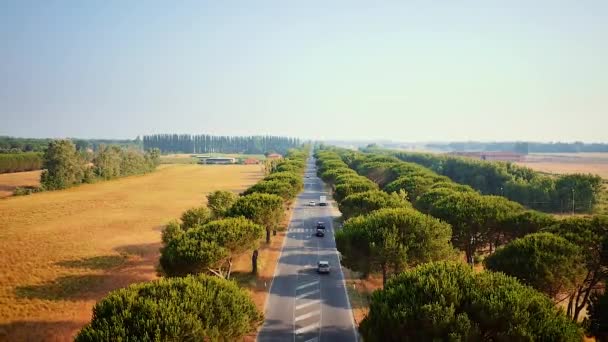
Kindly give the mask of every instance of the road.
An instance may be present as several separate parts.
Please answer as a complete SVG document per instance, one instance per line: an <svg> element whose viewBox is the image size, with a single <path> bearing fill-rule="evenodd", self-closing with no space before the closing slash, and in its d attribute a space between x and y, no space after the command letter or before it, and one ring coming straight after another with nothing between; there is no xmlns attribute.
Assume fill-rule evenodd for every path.
<svg viewBox="0 0 608 342"><path fill-rule="evenodd" d="M324 190L324 183L315 175L314 162L310 158L307 167L304 190L297 198L289 228L275 272L265 310L265 322L257 338L258 342L281 341L337 341L358 341L350 305L345 286L344 277L340 266L334 238L333 220L337 214L330 206L308 206L309 201L318 202L321 195L329 196ZM318 274L315 269L319 260L329 261L331 268L330 274ZM325 237L315 237L317 221L323 221L327 227Z"/></svg>

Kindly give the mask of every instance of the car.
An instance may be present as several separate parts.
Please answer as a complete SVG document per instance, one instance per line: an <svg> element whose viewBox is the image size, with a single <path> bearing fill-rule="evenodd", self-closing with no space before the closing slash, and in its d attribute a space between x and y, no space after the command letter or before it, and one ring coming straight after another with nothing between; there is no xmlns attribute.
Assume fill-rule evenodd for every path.
<svg viewBox="0 0 608 342"><path fill-rule="evenodd" d="M320 222L317 222L316 228L319 229L324 229L326 228L324 222L318 221Z"/></svg>
<svg viewBox="0 0 608 342"><path fill-rule="evenodd" d="M305 178L309 178L311 177L307 175Z"/></svg>
<svg viewBox="0 0 608 342"><path fill-rule="evenodd" d="M318 273L330 273L330 266L328 261L319 261L318 264L317 269Z"/></svg>
<svg viewBox="0 0 608 342"><path fill-rule="evenodd" d="M317 237L324 237L324 233L325 234L323 229L317 229L316 234Z"/></svg>
<svg viewBox="0 0 608 342"><path fill-rule="evenodd" d="M316 202L315 201L311 201L307 204L310 206L316 206Z"/></svg>

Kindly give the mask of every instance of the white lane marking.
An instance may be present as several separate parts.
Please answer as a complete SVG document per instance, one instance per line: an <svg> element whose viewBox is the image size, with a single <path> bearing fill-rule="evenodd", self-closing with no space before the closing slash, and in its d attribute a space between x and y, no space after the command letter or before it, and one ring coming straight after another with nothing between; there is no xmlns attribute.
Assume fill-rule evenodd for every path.
<svg viewBox="0 0 608 342"><path fill-rule="evenodd" d="M301 285L296 287L296 290L300 290L304 288L312 286L317 284L320 282L318 280L305 284Z"/></svg>
<svg viewBox="0 0 608 342"><path fill-rule="evenodd" d="M317 342L319 339L316 337L313 338L306 341L304 342Z"/></svg>
<svg viewBox="0 0 608 342"><path fill-rule="evenodd" d="M319 325L319 322L317 322L310 325L302 327L296 330L295 333L297 335L313 330L318 329Z"/></svg>
<svg viewBox="0 0 608 342"><path fill-rule="evenodd" d="M296 299L299 299L304 298L313 294L319 293L319 289L316 289L296 296Z"/></svg>
<svg viewBox="0 0 608 342"><path fill-rule="evenodd" d="M306 314L305 314L295 317L295 321L298 321L306 319L310 317L312 317L317 315L321 312L318 310L317 311L313 311Z"/></svg>
<svg viewBox="0 0 608 342"><path fill-rule="evenodd" d="M320 303L320 299L316 299L318 300L312 300L308 302L301 304L297 305L295 308L295 310L299 310L307 307L313 305L318 304Z"/></svg>

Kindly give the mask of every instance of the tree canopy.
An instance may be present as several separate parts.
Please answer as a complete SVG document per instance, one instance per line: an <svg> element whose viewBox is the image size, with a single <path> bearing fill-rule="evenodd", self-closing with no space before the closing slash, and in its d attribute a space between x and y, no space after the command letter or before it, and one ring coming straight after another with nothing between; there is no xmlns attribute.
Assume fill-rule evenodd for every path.
<svg viewBox="0 0 608 342"><path fill-rule="evenodd" d="M229 191L217 190L207 195L207 206L211 211L212 215L217 218L224 217L228 211L237 199L237 195Z"/></svg>
<svg viewBox="0 0 608 342"><path fill-rule="evenodd" d="M369 190L371 191L360 192L347 196L339 205L339 209L344 219L369 213L378 209L389 208L409 207L411 206L407 199L405 192L397 193L397 192L389 194L383 191L377 190Z"/></svg>
<svg viewBox="0 0 608 342"><path fill-rule="evenodd" d="M427 215L422 214L411 208L390 208L374 211L364 216L355 217L347 221L341 230L336 233L336 246L343 256L343 262L348 268L368 274L373 271L382 271L384 281L386 281L390 273L396 273L408 266L413 266L421 263L444 259L450 257L453 251L450 244L451 230L449 225Z"/></svg>
<svg viewBox="0 0 608 342"><path fill-rule="evenodd" d="M484 260L486 268L493 271L499 271L516 278L525 284L529 285L553 298L557 299L558 295L569 295L583 278L585 270L580 248L563 238L550 233L535 233L513 241L498 250Z"/></svg>
<svg viewBox="0 0 608 342"><path fill-rule="evenodd" d="M365 341L479 341L484 340L497 341L580 341L582 337L579 327L554 306L551 300L529 287L521 285L516 279L499 273L487 272L476 273L464 264L445 262L438 262L421 265L410 271L402 273L390 280L384 289L372 293L369 315L360 323L360 331Z"/></svg>
<svg viewBox="0 0 608 342"><path fill-rule="evenodd" d="M251 194L239 197L229 211L227 216L237 217L241 216L251 220L256 223L266 228L267 233L266 242L270 243L270 231L278 229L284 214L284 208L282 198L276 195L263 193L253 193Z"/></svg>
<svg viewBox="0 0 608 342"><path fill-rule="evenodd" d="M113 291L95 305L91 322L80 331L75 340L79 342L106 341L110 340L121 341L139 340L144 341L206 341L235 340L255 330L264 318L254 304L246 290L240 289L236 283L215 277L200 275L181 278L162 278L155 281L131 285L129 287Z"/></svg>

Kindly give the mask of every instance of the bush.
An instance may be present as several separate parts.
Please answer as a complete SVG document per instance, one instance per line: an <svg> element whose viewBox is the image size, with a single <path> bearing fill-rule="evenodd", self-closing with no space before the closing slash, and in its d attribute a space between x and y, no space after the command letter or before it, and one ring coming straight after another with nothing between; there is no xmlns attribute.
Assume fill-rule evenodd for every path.
<svg viewBox="0 0 608 342"><path fill-rule="evenodd" d="M39 187L31 186L27 186L29 187L18 187L14 190L13 195L16 196L21 196L28 195L39 192L43 191L43 189Z"/></svg>
<svg viewBox="0 0 608 342"><path fill-rule="evenodd" d="M74 144L68 140L55 140L50 143L44 155L43 167L45 170L41 176L41 184L47 190L64 189L83 182L86 166L86 162L78 153Z"/></svg>
<svg viewBox="0 0 608 342"><path fill-rule="evenodd" d="M529 287L521 285L517 280L499 273L487 272L475 273L467 265L445 262L436 262L419 266L390 280L384 289L374 292L371 299L369 314L360 324L360 331L365 341L562 341L581 341L582 336L579 327L554 306L550 299Z"/></svg>
<svg viewBox="0 0 608 342"><path fill-rule="evenodd" d="M560 294L569 293L584 276L585 270L580 248L565 239L550 233L536 233L514 240L485 259L485 265L487 269L504 273L516 278L525 284L529 285L553 298Z"/></svg>
<svg viewBox="0 0 608 342"><path fill-rule="evenodd" d="M129 341L133 340L152 341L208 341L235 340L255 330L262 321L263 317L245 290L239 288L235 283L214 277L200 275L183 278L166 278L146 283L136 284L112 292L94 306L92 322L80 331L75 340L79 342L90 341Z"/></svg>

